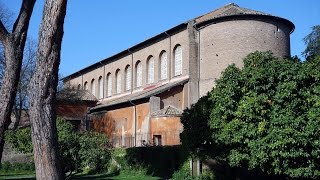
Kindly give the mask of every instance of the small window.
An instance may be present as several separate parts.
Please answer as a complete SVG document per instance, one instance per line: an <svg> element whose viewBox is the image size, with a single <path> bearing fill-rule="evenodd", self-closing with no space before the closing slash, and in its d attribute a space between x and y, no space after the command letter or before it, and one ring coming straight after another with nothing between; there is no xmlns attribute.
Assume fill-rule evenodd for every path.
<svg viewBox="0 0 320 180"><path fill-rule="evenodd" d="M131 70L130 65L127 65L125 71L125 90L127 91L131 90Z"/></svg>
<svg viewBox="0 0 320 180"><path fill-rule="evenodd" d="M150 84L154 82L154 58L151 56L147 62L147 83Z"/></svg>
<svg viewBox="0 0 320 180"><path fill-rule="evenodd" d="M136 87L141 87L142 85L142 65L140 61L139 60L136 64Z"/></svg>
<svg viewBox="0 0 320 180"><path fill-rule="evenodd" d="M98 95L99 93L99 98L102 99L103 97L103 83L102 76L100 76L98 80L98 85L99 89L98 89L99 91Z"/></svg>
<svg viewBox="0 0 320 180"><path fill-rule="evenodd" d="M168 74L167 67L167 53L164 51L163 51L160 56L160 72L159 70L160 74L159 73L160 77L160 80L164 80L167 79Z"/></svg>
<svg viewBox="0 0 320 180"><path fill-rule="evenodd" d="M111 73L108 73L106 80L107 78L107 97L113 96L112 95L112 78Z"/></svg>
<svg viewBox="0 0 320 180"><path fill-rule="evenodd" d="M116 72L116 92L117 94L121 93L121 74L119 68Z"/></svg>
<svg viewBox="0 0 320 180"><path fill-rule="evenodd" d="M78 84L78 85L77 89L80 90L81 88L81 84Z"/></svg>
<svg viewBox="0 0 320 180"><path fill-rule="evenodd" d="M96 96L95 91L95 79L92 79L91 84L91 93L95 96Z"/></svg>
<svg viewBox="0 0 320 180"><path fill-rule="evenodd" d="M174 75L177 76L182 74L182 47L179 45L177 45L174 51Z"/></svg>

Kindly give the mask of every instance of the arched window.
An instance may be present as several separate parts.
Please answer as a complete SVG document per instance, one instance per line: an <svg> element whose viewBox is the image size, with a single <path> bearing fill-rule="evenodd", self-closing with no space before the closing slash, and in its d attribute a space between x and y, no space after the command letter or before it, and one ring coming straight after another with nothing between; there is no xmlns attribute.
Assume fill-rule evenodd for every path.
<svg viewBox="0 0 320 180"><path fill-rule="evenodd" d="M136 87L138 87L142 86L142 65L140 61L139 60L136 64Z"/></svg>
<svg viewBox="0 0 320 180"><path fill-rule="evenodd" d="M95 91L95 79L92 79L91 84L91 93L95 96L96 96Z"/></svg>
<svg viewBox="0 0 320 180"><path fill-rule="evenodd" d="M167 64L168 66L167 59L167 55L166 51L163 51L160 56L160 70L159 72L160 80L164 80L167 79L168 75L168 71L167 66L168 68Z"/></svg>
<svg viewBox="0 0 320 180"><path fill-rule="evenodd" d="M154 59L152 56L148 59L147 64L147 83L150 84L154 82Z"/></svg>
<svg viewBox="0 0 320 180"><path fill-rule="evenodd" d="M182 74L182 47L179 45L177 45L174 51L174 75L177 76Z"/></svg>
<svg viewBox="0 0 320 180"><path fill-rule="evenodd" d="M98 88L99 92L98 90L99 94L98 92L99 95L99 98L102 99L103 97L103 83L102 76L100 76L98 80L98 84L99 90Z"/></svg>
<svg viewBox="0 0 320 180"><path fill-rule="evenodd" d="M80 90L81 88L81 84L78 84L78 85L77 89Z"/></svg>
<svg viewBox="0 0 320 180"><path fill-rule="evenodd" d="M87 80L84 84L84 90L88 90L88 85Z"/></svg>
<svg viewBox="0 0 320 180"><path fill-rule="evenodd" d="M119 68L116 72L116 92L117 94L121 93L121 74Z"/></svg>
<svg viewBox="0 0 320 180"><path fill-rule="evenodd" d="M107 78L107 97L113 96L112 95L112 78L111 73L108 73L107 76L106 80Z"/></svg>
<svg viewBox="0 0 320 180"><path fill-rule="evenodd" d="M127 65L125 69L125 90L127 91L131 90L131 70L130 65Z"/></svg>

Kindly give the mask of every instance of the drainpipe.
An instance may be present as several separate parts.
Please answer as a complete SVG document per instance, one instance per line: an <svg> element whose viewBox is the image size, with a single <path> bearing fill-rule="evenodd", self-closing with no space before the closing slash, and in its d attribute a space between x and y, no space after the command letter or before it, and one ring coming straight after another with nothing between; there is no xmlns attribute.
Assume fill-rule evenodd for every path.
<svg viewBox="0 0 320 180"><path fill-rule="evenodd" d="M133 54L131 50L130 49L126 50L130 53L131 53L131 95L133 91L133 80L134 82L133 75L134 75L133 68L134 64L133 66Z"/></svg>
<svg viewBox="0 0 320 180"><path fill-rule="evenodd" d="M106 65L102 64L101 60L100 63L103 67L103 69L104 67L102 80L103 82L102 81L103 85L102 92L103 90L102 95L102 99L104 99L105 95L104 97L105 91L105 66ZM99 88L99 92L100 91L100 87L97 88ZM100 96L100 92L99 93Z"/></svg>
<svg viewBox="0 0 320 180"><path fill-rule="evenodd" d="M134 115L135 113L134 118L134 147L136 147L136 146L137 142L136 144L137 137L136 139L137 125L137 113L136 104L135 104L130 100L128 100L130 103L131 104L134 106Z"/></svg>
<svg viewBox="0 0 320 180"><path fill-rule="evenodd" d="M169 40L169 48L168 57L167 61L169 70L168 73L169 71L168 77L169 82L171 79L171 73L172 75L171 68L172 70L171 65L171 38L170 33L169 35L167 31L165 31L165 34L168 36Z"/></svg>
<svg viewBox="0 0 320 180"><path fill-rule="evenodd" d="M201 61L201 56L200 49L201 51L200 47L201 43L200 45L201 42L200 37L201 39L201 35L200 31L201 32L197 26L197 24L194 24L193 26L198 33L198 64L199 62L198 67L198 73L199 71L198 76L198 92L199 90L198 95L200 98L200 77L201 67L200 62L201 64L200 59Z"/></svg>

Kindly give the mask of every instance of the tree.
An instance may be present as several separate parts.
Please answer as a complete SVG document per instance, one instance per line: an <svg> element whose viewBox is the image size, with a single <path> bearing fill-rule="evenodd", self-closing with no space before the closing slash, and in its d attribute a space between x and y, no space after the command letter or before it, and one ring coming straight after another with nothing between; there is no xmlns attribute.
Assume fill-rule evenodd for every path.
<svg viewBox="0 0 320 180"><path fill-rule="evenodd" d="M14 129L15 130L18 126L23 115L24 114L28 116L28 110L29 106L27 92L27 88L35 69L36 51L36 43L32 40L27 40L21 69L20 76L20 80L18 84L14 107L13 108L13 115L15 116L15 120L12 123L12 129Z"/></svg>
<svg viewBox="0 0 320 180"><path fill-rule="evenodd" d="M33 9L36 0L23 0L20 12L13 26L11 34L7 29L1 19L0 22L0 40L3 46L4 51L5 63L5 68L1 87L0 92L1 99L0 106L0 158L1 160L3 150L4 140L4 134L10 123L10 118L16 95L17 88L19 80L24 48L30 19Z"/></svg>
<svg viewBox="0 0 320 180"><path fill-rule="evenodd" d="M195 155L200 155L204 153L205 155L211 152L213 147L211 135L213 134L208 124L210 118L210 114L212 109L212 103L208 95L207 96L201 97L196 104L194 104L189 108L185 109L183 113L181 118L181 122L184 128L183 132L180 134L182 143L186 148L187 146L188 151Z"/></svg>
<svg viewBox="0 0 320 180"><path fill-rule="evenodd" d="M107 137L103 134L91 132L80 134L74 131L74 126L69 122L59 117L58 117L56 122L57 124L58 141L59 145L59 150L61 161L61 167L67 179L71 177L76 173L82 170L93 172L99 172L104 171L110 160L110 152L108 148L107 150L108 141ZM8 143L16 150L23 153L30 153L33 151L31 139L31 127L21 128L16 131L10 130L6 131L6 142Z"/></svg>
<svg viewBox="0 0 320 180"><path fill-rule="evenodd" d="M320 25L317 25L312 27L312 32L309 34L303 39L305 43L307 46L303 54L306 58L306 59L311 58L313 58L315 56L320 55Z"/></svg>
<svg viewBox="0 0 320 180"><path fill-rule="evenodd" d="M58 81L58 71L60 60L61 46L63 35L63 25L66 12L67 0L46 0L43 13L42 22L40 27L36 68L35 72L31 80L28 90L30 105L29 111L32 130L32 138L34 153L34 158L36 169L36 175L37 179L61 179L63 178L59 159L56 126L56 114L55 110L57 85Z"/></svg>
<svg viewBox="0 0 320 180"><path fill-rule="evenodd" d="M259 169L266 173L287 176L293 178L320 178L320 172L319 162L320 152L320 145L319 141L320 133L320 58L317 57L309 61L301 62L296 59L279 59L275 57L270 53L265 53L257 52L247 56L244 60L244 68L240 69L232 65L225 70L221 78L216 81L216 86L210 93L210 97L213 104L209 124L212 131L212 137L216 146L223 147L223 151L214 158L226 160L231 166L238 167L246 167L250 169Z"/></svg>
<svg viewBox="0 0 320 180"><path fill-rule="evenodd" d="M9 29L11 25L13 14L10 10L7 9L5 5L1 2L0 3L0 19L6 28ZM4 50L1 42L0 49L0 88L1 88L3 77L4 76L5 64Z"/></svg>

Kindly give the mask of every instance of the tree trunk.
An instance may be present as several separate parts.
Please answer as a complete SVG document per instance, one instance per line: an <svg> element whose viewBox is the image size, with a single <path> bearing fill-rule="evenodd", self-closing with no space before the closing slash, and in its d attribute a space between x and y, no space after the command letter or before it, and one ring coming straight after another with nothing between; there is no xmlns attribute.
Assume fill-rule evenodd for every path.
<svg viewBox="0 0 320 180"><path fill-rule="evenodd" d="M29 92L30 107L29 111L32 130L32 138L34 154L34 158L36 169L36 178L39 180L43 179L50 180L58 180L63 178L58 155L58 145L56 127L56 114L55 110L56 100L56 93L58 81L58 69L60 62L60 53L63 34L63 29L64 19L66 12L66 8L67 0L46 0L43 15L42 21L39 33L39 41L38 45L36 70L31 80L28 92Z"/></svg>
<svg viewBox="0 0 320 180"><path fill-rule="evenodd" d="M9 33L0 20L0 40L4 46L4 50L5 60L6 66L4 74L3 83L0 90L1 101L0 102L0 160L2 157L4 142L4 134L8 127L11 121L10 119L13 106L16 94L17 86L19 81L24 49L30 18L34 7L35 0L24 0L21 7L19 15L13 27L13 32Z"/></svg>

